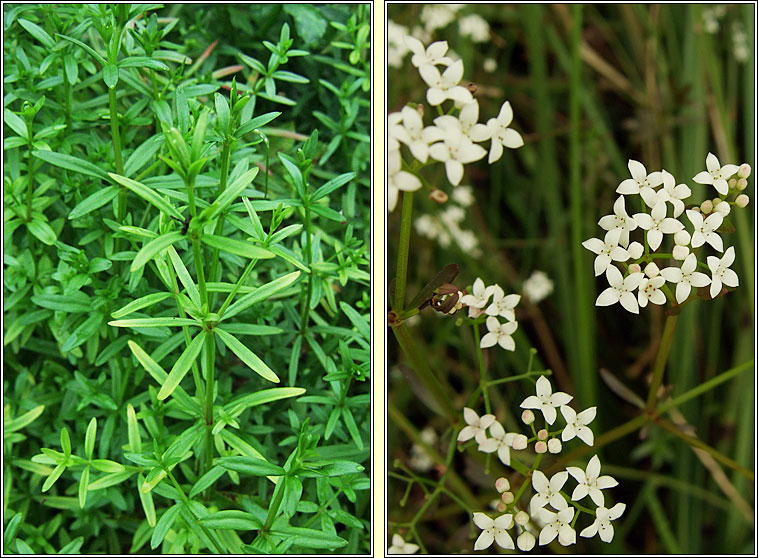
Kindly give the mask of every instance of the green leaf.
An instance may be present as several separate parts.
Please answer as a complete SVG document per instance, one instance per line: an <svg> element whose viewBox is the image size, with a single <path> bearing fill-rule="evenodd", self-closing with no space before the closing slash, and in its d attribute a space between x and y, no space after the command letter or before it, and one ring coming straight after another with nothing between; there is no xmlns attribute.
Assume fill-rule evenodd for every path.
<svg viewBox="0 0 758 558"><path fill-rule="evenodd" d="M135 471L119 471L121 472L108 473L89 484L88 489L90 491L98 490L119 484L134 475Z"/></svg>
<svg viewBox="0 0 758 558"><path fill-rule="evenodd" d="M233 324L225 324L223 329L229 333L237 335L252 335L256 336L267 335L275 335L284 332L281 328L273 326L253 324L248 324L237 323Z"/></svg>
<svg viewBox="0 0 758 558"><path fill-rule="evenodd" d="M317 189L311 197L311 201L316 201L332 192L347 183L355 177L356 173L353 172L340 175L329 181Z"/></svg>
<svg viewBox="0 0 758 558"><path fill-rule="evenodd" d="M42 487L41 491L45 492L50 489L53 485L58 479L67 466L65 461L58 464L50 475L46 480Z"/></svg>
<svg viewBox="0 0 758 558"><path fill-rule="evenodd" d="M314 204L310 206L311 211L316 214L320 216L335 222L342 223L346 223L346 218L343 214L323 205Z"/></svg>
<svg viewBox="0 0 758 558"><path fill-rule="evenodd" d="M46 405L39 405L19 417L3 421L3 431L5 435L23 428L29 425L41 415Z"/></svg>
<svg viewBox="0 0 758 558"><path fill-rule="evenodd" d="M221 131L227 132L229 128L230 118L230 110L229 105L225 97L218 93L214 93L214 99L216 112L220 125Z"/></svg>
<svg viewBox="0 0 758 558"><path fill-rule="evenodd" d="M84 541L84 536L78 536L67 544L62 547L58 552L58 554L65 555L73 555L80 554L80 549Z"/></svg>
<svg viewBox="0 0 758 558"><path fill-rule="evenodd" d="M28 138L28 132L26 124L23 119L16 114L9 110L10 109L4 108L4 120L7 125L15 132L24 139L24 143Z"/></svg>
<svg viewBox="0 0 758 558"><path fill-rule="evenodd" d="M91 302L88 296L80 292L74 292L68 295L56 294L45 294L35 295L31 297L32 302L42 307L57 311L61 311L71 313L75 313L90 312L92 308Z"/></svg>
<svg viewBox="0 0 758 558"><path fill-rule="evenodd" d="M65 77L69 84L74 85L78 78L78 65L75 57L71 54L66 54L64 57L64 67Z"/></svg>
<svg viewBox="0 0 758 558"><path fill-rule="evenodd" d="M125 467L119 463L106 459L92 459L91 462L93 467L98 470L103 472L110 473L117 473L124 472Z"/></svg>
<svg viewBox="0 0 758 558"><path fill-rule="evenodd" d="M221 458L217 461L217 465L229 470L235 471L246 475L255 476L266 476L273 475L280 476L285 474L285 470L281 467L263 460L245 456L230 456Z"/></svg>
<svg viewBox="0 0 758 558"><path fill-rule="evenodd" d="M236 137L240 137L247 133L264 126L275 119L283 113L274 111L260 115L250 120L239 127L235 133Z"/></svg>
<svg viewBox="0 0 758 558"><path fill-rule="evenodd" d="M118 310L113 312L111 316L117 319L139 310L150 306L172 296L170 293L162 292L150 294L135 300L127 304Z"/></svg>
<svg viewBox="0 0 758 558"><path fill-rule="evenodd" d="M198 494L199 494L212 485L222 476L228 471L219 465L216 465L203 475L196 481L189 494L190 499L194 498Z"/></svg>
<svg viewBox="0 0 758 558"><path fill-rule="evenodd" d="M253 515L247 512L235 510L225 510L210 514L200 519L199 523L207 528L214 529L226 529L246 531L254 530L258 530L263 527L263 523Z"/></svg>
<svg viewBox="0 0 758 558"><path fill-rule="evenodd" d="M124 165L124 172L126 176L131 176L146 164L153 161L155 154L164 142L164 136L161 134L156 134L144 142L129 156Z"/></svg>
<svg viewBox="0 0 758 558"><path fill-rule="evenodd" d="M157 254L172 244L186 238L179 230L161 235L144 245L135 258L130 268L130 272L134 272L142 267L148 262Z"/></svg>
<svg viewBox="0 0 758 558"><path fill-rule="evenodd" d="M6 546L11 544L15 538L17 534L23 518L23 514L17 511L12 517L8 523L4 531L4 543Z"/></svg>
<svg viewBox="0 0 758 558"><path fill-rule="evenodd" d="M27 229L38 239L46 245L52 245L57 239L56 234L48 224L39 218L34 218L29 222L27 224Z"/></svg>
<svg viewBox="0 0 758 558"><path fill-rule="evenodd" d="M204 219L211 220L215 218L237 199L244 189L247 188L258 173L258 168L256 167L244 173L230 184L208 208L204 210L202 215Z"/></svg>
<svg viewBox="0 0 758 558"><path fill-rule="evenodd" d="M132 191L139 196L154 206L168 216L173 216L183 221L183 217L180 212L162 198L152 189L139 182L123 176L113 173L107 173L113 180Z"/></svg>
<svg viewBox="0 0 758 558"><path fill-rule="evenodd" d="M179 279L184 286L192 302L198 310L202 307L201 298L197 287L189 272L173 246L171 246L168 251L170 259Z"/></svg>
<svg viewBox="0 0 758 558"><path fill-rule="evenodd" d="M97 421L96 417L92 417L90 421L86 432L85 441L85 453L88 459L92 459L96 437L97 427Z"/></svg>
<svg viewBox="0 0 758 558"><path fill-rule="evenodd" d="M71 447L70 436L68 431L66 427L63 427L60 433L60 441L62 450L65 457L67 460L71 454Z"/></svg>
<svg viewBox="0 0 758 558"><path fill-rule="evenodd" d="M175 520L180 511L180 506L183 504L175 504L167 510L164 513L158 521L155 527L150 543L151 548L154 549L158 547L162 542Z"/></svg>
<svg viewBox="0 0 758 558"><path fill-rule="evenodd" d="M139 432L139 428L134 408L130 402L127 406L127 426L129 445L132 452L138 453L142 453L141 437Z"/></svg>
<svg viewBox="0 0 758 558"><path fill-rule="evenodd" d="M280 388L272 388L259 391L251 394L245 395L230 402L224 406L224 410L231 416L236 416L248 408L291 397L298 397L307 391L303 388L295 387L284 387Z"/></svg>
<svg viewBox="0 0 758 558"><path fill-rule="evenodd" d="M177 360L157 396L158 400L163 400L172 394L190 368L197 358L202 348L206 333L201 331L192 341Z"/></svg>
<svg viewBox="0 0 758 558"><path fill-rule="evenodd" d="M118 195L120 189L116 186L108 186L105 188L99 188L92 194L77 204L67 217L71 220L81 217L107 204Z"/></svg>
<svg viewBox="0 0 758 558"><path fill-rule="evenodd" d="M139 495L143 509L145 513L148 523L151 527L155 527L156 523L156 515L151 491L145 492L138 490ZM137 486L140 487L144 485L144 476L140 473L138 477L138 481Z"/></svg>
<svg viewBox="0 0 758 558"><path fill-rule="evenodd" d="M172 327L188 325L201 326L201 323L196 320L187 318L166 317L158 318L138 318L110 321L108 325L116 327Z"/></svg>
<svg viewBox="0 0 758 558"><path fill-rule="evenodd" d="M301 171L295 162L288 156L280 152L278 156L285 169L293 181L296 191L301 199L305 199L305 191L306 189L303 176Z"/></svg>
<svg viewBox="0 0 758 558"><path fill-rule="evenodd" d="M347 545L348 541L336 535L313 529L289 526L272 528L271 533L289 540L294 544L309 549L325 548L330 549L338 548Z"/></svg>
<svg viewBox="0 0 758 558"><path fill-rule="evenodd" d="M55 42L46 31L34 23L25 19L19 18L18 23L25 29L46 48L49 50L55 46Z"/></svg>
<svg viewBox="0 0 758 558"><path fill-rule="evenodd" d="M95 58L95 59L101 66L105 66L107 62L105 58L90 47L84 43L78 40L71 37L65 36L67 35L56 34L56 36L77 45L88 53Z"/></svg>
<svg viewBox="0 0 758 558"><path fill-rule="evenodd" d="M109 63L103 67L102 73L103 79L106 85L110 89L115 88L118 82L119 78L119 68L115 64Z"/></svg>
<svg viewBox="0 0 758 558"><path fill-rule="evenodd" d="M155 70L168 71L169 67L164 63L152 58L143 56L131 56L118 61L118 68L129 68L133 67L142 68L147 68Z"/></svg>
<svg viewBox="0 0 758 558"><path fill-rule="evenodd" d="M326 31L328 26L328 21L324 16L316 7L306 4L284 4L282 7L284 11L292 16L294 20L297 32L297 36L303 40L308 45L315 45L322 37Z"/></svg>
<svg viewBox="0 0 758 558"><path fill-rule="evenodd" d="M274 258L275 254L266 249L260 247L247 242L209 234L205 234L201 237L201 241L211 247L240 256L253 259L267 259Z"/></svg>
<svg viewBox="0 0 758 558"><path fill-rule="evenodd" d="M103 314L99 312L95 312L80 324L66 340L61 347L61 351L65 353L71 351L85 342L91 337L97 333L104 318Z"/></svg>
<svg viewBox="0 0 758 558"><path fill-rule="evenodd" d="M70 170L93 177L108 180L108 173L92 163L88 161L66 154L49 151L34 150L32 155L48 163L65 169Z"/></svg>
<svg viewBox="0 0 758 558"><path fill-rule="evenodd" d="M89 481L90 471L90 467L86 466L81 475L79 483L78 492L79 505L82 510L85 506Z"/></svg>
<svg viewBox="0 0 758 558"><path fill-rule="evenodd" d="M229 306L221 319L227 319L241 312L256 303L269 298L276 293L292 284L300 275L300 271L295 271L274 280L256 289L252 292L242 297L236 302Z"/></svg>
<svg viewBox="0 0 758 558"><path fill-rule="evenodd" d="M233 352L250 368L264 378L273 382L280 382L279 377L256 355L236 338L217 326L214 331L222 340L227 347Z"/></svg>

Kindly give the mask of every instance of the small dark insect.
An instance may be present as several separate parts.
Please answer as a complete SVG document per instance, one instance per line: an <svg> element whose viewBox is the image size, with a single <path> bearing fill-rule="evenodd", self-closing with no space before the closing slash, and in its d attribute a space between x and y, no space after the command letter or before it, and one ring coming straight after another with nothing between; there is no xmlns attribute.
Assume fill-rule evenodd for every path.
<svg viewBox="0 0 758 558"><path fill-rule="evenodd" d="M185 219L184 221L172 216L172 218L178 222L182 223L182 227L181 232L182 235L186 235L192 217L189 214Z"/></svg>

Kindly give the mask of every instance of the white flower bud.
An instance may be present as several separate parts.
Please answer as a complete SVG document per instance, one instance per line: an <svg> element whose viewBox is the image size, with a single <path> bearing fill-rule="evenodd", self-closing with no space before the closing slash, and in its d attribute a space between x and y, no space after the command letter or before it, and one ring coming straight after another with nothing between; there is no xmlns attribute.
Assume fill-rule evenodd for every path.
<svg viewBox="0 0 758 558"><path fill-rule="evenodd" d="M746 194L742 194L736 197L735 203L737 206L743 208L747 206L749 202L749 198Z"/></svg>
<svg viewBox="0 0 758 558"><path fill-rule="evenodd" d="M705 214L709 214L712 212L713 208L713 202L710 200L705 200L700 206L701 211Z"/></svg>
<svg viewBox="0 0 758 558"><path fill-rule="evenodd" d="M517 434L513 437L512 444L512 448L515 450L521 450L526 449L528 441L527 437L522 434Z"/></svg>
<svg viewBox="0 0 758 558"><path fill-rule="evenodd" d="M634 259L639 259L644 252L644 248L641 243L635 241L630 244L627 249L630 255Z"/></svg>
<svg viewBox="0 0 758 558"><path fill-rule="evenodd" d="M741 179L737 180L736 187L739 191L743 191L747 186L747 180L743 178L739 178Z"/></svg>
<svg viewBox="0 0 758 558"><path fill-rule="evenodd" d="M527 524L529 520L529 516L525 511L521 510L516 514L515 519L515 523L522 526Z"/></svg>
<svg viewBox="0 0 758 558"><path fill-rule="evenodd" d="M538 431L537 436L538 440L542 441L547 440L548 436L548 432L546 429L542 429Z"/></svg>
<svg viewBox="0 0 758 558"><path fill-rule="evenodd" d="M512 492L508 491L502 494L501 498L503 502L507 505L511 504L514 500L515 498Z"/></svg>
<svg viewBox="0 0 758 558"><path fill-rule="evenodd" d="M720 201L715 207L715 212L722 214L725 218L730 212L731 208L729 203L725 201Z"/></svg>
<svg viewBox="0 0 758 558"><path fill-rule="evenodd" d="M678 245L674 247L672 255L674 259L682 261L686 259L689 254L689 246Z"/></svg>
<svg viewBox="0 0 758 558"><path fill-rule="evenodd" d="M523 411L521 417L524 424L528 425L532 424L535 420L535 416L533 412L528 409Z"/></svg>
<svg viewBox="0 0 758 558"><path fill-rule="evenodd" d="M732 178L728 180L728 185L731 190L737 186L737 180L736 178Z"/></svg>
<svg viewBox="0 0 758 558"><path fill-rule="evenodd" d="M497 503L496 510L501 513L505 511L506 509L506 505L504 502L500 501Z"/></svg>
<svg viewBox="0 0 758 558"><path fill-rule="evenodd" d="M562 444L559 438L553 438L548 441L548 448L549 452L555 454L559 453L562 449Z"/></svg>
<svg viewBox="0 0 758 558"><path fill-rule="evenodd" d="M739 168L738 173L737 173L739 177L744 179L749 177L751 173L751 168L749 164L745 163L743 163Z"/></svg>
<svg viewBox="0 0 758 558"><path fill-rule="evenodd" d="M510 485L509 480L503 477L501 477L496 480L495 486L497 490L499 493L503 493L509 490L510 489Z"/></svg>
<svg viewBox="0 0 758 558"><path fill-rule="evenodd" d="M529 551L533 549L535 545L536 541L535 537L529 531L524 531L517 539L517 544L519 549L523 551Z"/></svg>
<svg viewBox="0 0 758 558"><path fill-rule="evenodd" d="M543 454L547 452L547 444L543 441L538 441L535 445L535 451L540 454Z"/></svg>
<svg viewBox="0 0 758 558"><path fill-rule="evenodd" d="M642 271L641 270L641 268L639 264L631 264L628 269L630 273L634 273Z"/></svg>
<svg viewBox="0 0 758 558"><path fill-rule="evenodd" d="M653 262L650 262L645 268L644 273L645 273L647 277L652 278L658 275L659 273L659 269L657 265Z"/></svg>
<svg viewBox="0 0 758 558"><path fill-rule="evenodd" d="M690 244L691 237L688 231L684 230L680 230L674 234L674 241L676 245L682 246L686 246Z"/></svg>

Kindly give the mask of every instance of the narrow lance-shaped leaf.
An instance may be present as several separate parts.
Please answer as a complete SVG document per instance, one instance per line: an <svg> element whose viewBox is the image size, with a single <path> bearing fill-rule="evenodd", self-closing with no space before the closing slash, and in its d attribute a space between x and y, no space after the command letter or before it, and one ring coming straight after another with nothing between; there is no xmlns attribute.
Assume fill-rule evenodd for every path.
<svg viewBox="0 0 758 558"><path fill-rule="evenodd" d="M226 473L226 469L218 465L216 465L198 479L195 483L189 494L189 498L191 499L198 494L202 492L213 484L222 476Z"/></svg>
<svg viewBox="0 0 758 558"><path fill-rule="evenodd" d="M87 459L91 459L94 451L94 447L96 439L97 427L97 421L96 417L92 417L89 424L86 432L85 441L85 452Z"/></svg>
<svg viewBox="0 0 758 558"><path fill-rule="evenodd" d="M274 258L275 254L268 250L252 244L251 243L210 234L204 234L201 238L202 242L211 247L243 257L254 259L267 259Z"/></svg>
<svg viewBox="0 0 758 558"><path fill-rule="evenodd" d="M202 325L198 321L188 318L166 317L160 317L156 318L137 318L111 321L107 324L116 327L175 327L189 325L198 326Z"/></svg>
<svg viewBox="0 0 758 558"><path fill-rule="evenodd" d="M156 548L160 545L179 514L181 504L175 504L167 510L164 513L158 521L155 527L150 544L152 549Z"/></svg>
<svg viewBox="0 0 758 558"><path fill-rule="evenodd" d="M118 183L127 188L139 196L153 205L168 216L173 216L181 220L184 218L179 211L159 196L157 192L141 183L126 177L113 173L107 173L111 178Z"/></svg>
<svg viewBox="0 0 758 558"><path fill-rule="evenodd" d="M44 412L45 405L40 405L18 417L17 418L4 421L3 428L4 433L7 434L21 429L30 424Z"/></svg>
<svg viewBox="0 0 758 558"><path fill-rule="evenodd" d="M138 492L148 523L151 527L155 527L156 523L156 517L154 504L151 491L145 492L139 490ZM137 486L142 486L145 480L143 475L140 473L138 477L138 481Z"/></svg>
<svg viewBox="0 0 758 558"><path fill-rule="evenodd" d="M110 315L117 319L139 310L150 306L170 297L171 293L161 292L153 293L132 301Z"/></svg>
<svg viewBox="0 0 758 558"><path fill-rule="evenodd" d="M177 360L157 396L159 400L163 400L170 396L179 384L197 358L202 348L206 333L201 331L186 348L182 354Z"/></svg>
<svg viewBox="0 0 758 558"><path fill-rule="evenodd" d="M87 52L96 59L97 62L103 67L107 62L105 58L89 46L82 42L66 35L56 34L56 36L63 39L75 44Z"/></svg>
<svg viewBox="0 0 758 558"><path fill-rule="evenodd" d="M245 531L256 530L263 528L263 523L250 513L236 510L224 510L214 513L212 513L200 519L199 523L207 528L225 530L227 529Z"/></svg>
<svg viewBox="0 0 758 558"><path fill-rule="evenodd" d="M295 271L274 280L258 288L254 291L242 297L236 302L229 306L223 315L221 319L227 319L246 309L250 306L262 300L268 299L269 297L292 284L300 275L300 271Z"/></svg>
<svg viewBox="0 0 758 558"><path fill-rule="evenodd" d="M258 173L258 167L249 170L236 179L232 184L227 185L227 187L211 205L210 207L203 211L203 217L208 220L214 219L238 198L242 191L247 188Z"/></svg>
<svg viewBox="0 0 758 558"><path fill-rule="evenodd" d="M57 238L55 233L51 227L44 221L38 218L34 218L29 222L27 224L27 228L29 232L46 245L53 245L53 244Z"/></svg>
<svg viewBox="0 0 758 558"><path fill-rule="evenodd" d="M130 268L130 272L134 272L141 268L157 254L164 249L185 237L180 231L176 231L164 234L152 240L143 246L135 258Z"/></svg>
<svg viewBox="0 0 758 558"><path fill-rule="evenodd" d="M79 505L82 510L85 506L89 482L90 471L90 467L86 466L81 475L79 483L78 491L78 495Z"/></svg>
<svg viewBox="0 0 758 558"><path fill-rule="evenodd" d="M68 216L70 220L76 219L85 215L107 204L118 195L120 189L116 186L109 186L105 188L99 188L92 194L77 204Z"/></svg>
<svg viewBox="0 0 758 558"><path fill-rule="evenodd" d="M274 382L280 382L279 377L256 355L235 337L218 327L213 330L223 341L228 348L233 352L248 366L259 375L268 380Z"/></svg>
<svg viewBox="0 0 758 558"><path fill-rule="evenodd" d="M247 475L256 476L261 476L276 475L280 476L285 474L285 470L281 467L263 460L245 456L231 456L229 457L223 457L218 460L217 464L222 467Z"/></svg>
<svg viewBox="0 0 758 558"><path fill-rule="evenodd" d="M28 132L26 124L23 119L16 114L9 110L10 109L4 108L4 120L7 125L21 137L25 140L27 140Z"/></svg>
<svg viewBox="0 0 758 558"><path fill-rule="evenodd" d="M315 201L325 196L352 180L357 175L352 172L350 173L346 173L338 176L329 181L317 189L311 197L311 201Z"/></svg>
<svg viewBox="0 0 758 558"><path fill-rule="evenodd" d="M97 178L108 180L108 173L96 165L88 161L69 155L52 151L34 150L32 155L55 166Z"/></svg>
<svg viewBox="0 0 758 558"><path fill-rule="evenodd" d="M283 387L281 388L272 388L258 391L251 394L245 395L230 402L224 406L225 411L231 415L236 416L246 409L255 406L286 398L299 396L306 392L305 388L293 387Z"/></svg>
<svg viewBox="0 0 758 558"><path fill-rule="evenodd" d="M173 246L168 248L168 253L174 268L181 282L184 286L193 304L199 309L201 308L201 298L197 287L189 272Z"/></svg>
<svg viewBox="0 0 758 558"><path fill-rule="evenodd" d="M46 31L37 25L29 21L19 17L18 23L25 29L45 47L49 50L55 46L55 42Z"/></svg>

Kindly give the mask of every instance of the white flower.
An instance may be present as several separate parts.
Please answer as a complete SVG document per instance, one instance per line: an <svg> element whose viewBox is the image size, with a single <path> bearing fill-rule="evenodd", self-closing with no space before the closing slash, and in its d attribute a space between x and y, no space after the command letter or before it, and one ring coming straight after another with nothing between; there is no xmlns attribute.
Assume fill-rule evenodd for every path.
<svg viewBox="0 0 758 558"><path fill-rule="evenodd" d="M418 545L410 543L406 543L400 535L394 534L392 540L392 545L388 549L388 554L413 554L419 549Z"/></svg>
<svg viewBox="0 0 758 558"><path fill-rule="evenodd" d="M533 549L535 545L536 540L533 534L528 531L523 531L517 539L517 545L520 550L527 552Z"/></svg>
<svg viewBox="0 0 758 558"><path fill-rule="evenodd" d="M693 210L687 210L687 215L694 227L694 231L692 235L691 242L692 247L696 248L706 243L706 242L719 252L723 252L723 245L721 237L715 231L720 227L723 222L723 215L719 213L713 213L704 220L702 214Z"/></svg>
<svg viewBox="0 0 758 558"><path fill-rule="evenodd" d="M692 287L706 287L711 281L708 276L700 272L695 271L697 264L697 260L694 253L687 256L682 264L681 268L669 267L662 269L660 273L668 282L677 283L676 294L676 299L679 304L683 303L689 296Z"/></svg>
<svg viewBox="0 0 758 558"><path fill-rule="evenodd" d="M461 36L469 36L473 42L483 43L489 41L490 35L490 28L488 22L480 16L475 14L471 14L464 17L459 20L459 32Z"/></svg>
<svg viewBox="0 0 758 558"><path fill-rule="evenodd" d="M623 195L618 197L614 205L614 214L605 216L600 219L598 223L602 228L608 231L619 229L621 232L618 243L625 248L629 243L629 232L635 230L638 226L637 222L628 215L625 209L625 198Z"/></svg>
<svg viewBox="0 0 758 558"><path fill-rule="evenodd" d="M463 76L464 67L462 61L458 60L450 65L442 74L434 65L424 65L419 68L419 73L429 87L427 91L427 100L431 106L439 105L446 100L450 99L464 104L472 102L473 98L470 91L465 87L458 85Z"/></svg>
<svg viewBox="0 0 758 558"><path fill-rule="evenodd" d="M734 247L728 247L722 258L711 256L707 256L707 262L712 274L710 293L713 299L722 291L722 284L733 288L739 286L739 280L737 274L729 268L734 261L735 257Z"/></svg>
<svg viewBox="0 0 758 558"><path fill-rule="evenodd" d="M430 156L437 161L444 162L448 179L452 185L457 186L460 182L463 176L463 165L469 163L476 161L484 157L487 153L485 149L474 143L460 131L458 131L453 128L448 128L443 141L434 144L430 146L429 151Z"/></svg>
<svg viewBox="0 0 758 558"><path fill-rule="evenodd" d="M453 60L445 56L448 49L448 45L447 41L438 41L431 44L425 49L423 43L414 37L407 35L404 39L406 45L413 54L411 62L415 67L420 68L426 65L443 65L448 66L452 64Z"/></svg>
<svg viewBox="0 0 758 558"><path fill-rule="evenodd" d="M439 140L444 139L444 135L448 130L453 129L461 133L467 138L474 142L480 142L490 139L490 131L486 125L477 122L479 106L475 99L473 102L465 104L460 111L458 117L450 115L445 115L435 118L434 122L437 128L441 131Z"/></svg>
<svg viewBox="0 0 758 558"><path fill-rule="evenodd" d="M495 422L496 418L493 414L487 414L481 417L473 410L467 407L463 409L463 415L467 426L462 429L457 438L457 442L465 442L473 437L480 445L486 438L486 429Z"/></svg>
<svg viewBox="0 0 758 558"><path fill-rule="evenodd" d="M482 309L486 306L493 291L494 286L485 287L485 286L481 278L477 278L474 282L472 290L472 294L466 294L459 300L461 302L469 307L469 317L475 318L482 314Z"/></svg>
<svg viewBox="0 0 758 558"><path fill-rule="evenodd" d="M712 184L721 195L728 195L729 188L727 180L739 170L739 166L732 164L721 166L718 159L714 154L709 152L706 161L707 171L702 171L695 176L693 180L701 184Z"/></svg>
<svg viewBox="0 0 758 558"><path fill-rule="evenodd" d="M596 306L607 306L620 302L625 309L632 313L639 314L639 309L637 300L632 292L638 287L644 276L642 272L631 273L625 278L623 278L619 269L614 266L610 266L606 271L606 277L610 286L601 293L596 300Z"/></svg>
<svg viewBox="0 0 758 558"><path fill-rule="evenodd" d="M567 471L580 483L576 486L572 494L571 499L575 501L579 501L589 494L590 497L596 505L600 506L604 505L604 497L601 490L617 486L618 482L609 475L599 476L601 465L599 458L595 455L590 460L585 471L578 467L567 467Z"/></svg>
<svg viewBox="0 0 758 558"><path fill-rule="evenodd" d="M506 530L512 527L513 523L513 518L511 514L504 514L494 520L482 512L475 512L473 515L473 520L476 525L483 530L477 539L474 548L476 550L482 550L490 547L493 541L499 546L505 549L514 549L515 547L512 539Z"/></svg>
<svg viewBox="0 0 758 558"><path fill-rule="evenodd" d="M545 507L548 503L556 509L563 509L566 505L565 498L560 493L561 490L568 478L568 474L565 470L557 473L548 481L547 477L540 470L535 470L532 477L532 485L536 492L532 497L530 501L530 515L534 515L541 509Z"/></svg>
<svg viewBox="0 0 758 558"><path fill-rule="evenodd" d="M492 118L488 120L487 125L492 139L488 161L490 164L500 159L503 152L503 146L513 149L520 147L524 144L522 136L517 132L509 127L513 118L513 112L510 104L507 100L502 106L497 118Z"/></svg>
<svg viewBox="0 0 758 558"><path fill-rule="evenodd" d="M617 188L615 192L623 194L640 194L642 188L653 188L662 184L663 180L662 174L658 171L648 174L644 165L637 161L629 159L628 164L628 168L632 178L623 180Z"/></svg>
<svg viewBox="0 0 758 558"><path fill-rule="evenodd" d="M474 198L471 186L458 186L452 191L451 197L454 201L464 207L467 207L472 205L474 201Z"/></svg>
<svg viewBox="0 0 758 558"><path fill-rule="evenodd" d="M630 257L629 251L619 246L619 240L622 233L622 229L613 229L608 231L605 235L604 241L594 238L589 239L582 242L582 246L591 251L597 255L594 261L594 266L595 276L598 276L612 266L612 261L627 261Z"/></svg>
<svg viewBox="0 0 758 558"><path fill-rule="evenodd" d="M502 425L496 420L489 428L489 432L491 436L479 444L479 451L486 453L492 453L497 451L498 457L503 464L510 466L510 447L512 447L513 440L515 433L506 433Z"/></svg>
<svg viewBox="0 0 758 558"><path fill-rule="evenodd" d="M571 407L565 405L560 408L561 412L567 423L567 425L564 429L561 436L561 440L565 442L577 437L584 441L587 445L592 446L594 442L594 437L592 431L586 426L593 421L596 415L596 407L591 407L577 414Z"/></svg>
<svg viewBox="0 0 758 558"><path fill-rule="evenodd" d="M685 207L683 201L691 195L691 190L687 185L683 184L676 185L675 178L668 172L662 169L661 173L663 178L663 188L657 192L657 200L670 202L674 209L673 216L678 217L684 211ZM652 207L654 205L648 204Z"/></svg>
<svg viewBox="0 0 758 558"><path fill-rule="evenodd" d="M664 201L660 199L655 205L649 215L646 213L638 213L634 215L634 219L641 228L647 230L647 240L649 245L652 250L657 250L661 243L663 238L663 234L673 234L684 228L684 225L679 221L673 218L666 217L666 205Z"/></svg>
<svg viewBox="0 0 758 558"><path fill-rule="evenodd" d="M432 126L424 128L421 114L416 110L406 105L401 111L402 121L402 125L393 128L393 132L397 140L407 145L415 158L424 164L428 160L428 154L429 144L439 141L444 140L444 131Z"/></svg>
<svg viewBox="0 0 758 558"><path fill-rule="evenodd" d="M593 524L587 527L579 533L581 537L592 537L599 533L601 540L607 543L611 542L614 534L614 530L611 522L621 516L625 510L627 504L619 503L609 509L601 506L596 509L596 518Z"/></svg>
<svg viewBox="0 0 758 558"><path fill-rule="evenodd" d="M522 289L525 296L534 303L537 303L544 299L552 293L554 288L554 283L544 271L535 270L523 284Z"/></svg>
<svg viewBox="0 0 758 558"><path fill-rule="evenodd" d="M519 303L521 296L516 294L505 295L503 289L498 285L493 285L493 299L491 304L485 309L488 316L500 316L509 321L515 320L515 306Z"/></svg>
<svg viewBox="0 0 758 558"><path fill-rule="evenodd" d="M666 296L660 289L665 282L665 278L659 275L651 278L643 277L638 288L638 302L640 307L647 307L648 301L658 305L662 305L666 303Z"/></svg>
<svg viewBox="0 0 758 558"><path fill-rule="evenodd" d="M388 67L401 68L403 64L403 58L408 54L408 49L403 39L407 35L408 31L407 27L398 24L390 19L387 22L386 34L387 32L387 46L386 57Z"/></svg>
<svg viewBox="0 0 758 558"><path fill-rule="evenodd" d="M513 321L501 324L496 317L491 316L486 319L486 325L488 329L488 333L481 339L480 348L487 348L499 344L504 350L515 351L515 342L511 336L517 328L519 322Z"/></svg>
<svg viewBox="0 0 758 558"><path fill-rule="evenodd" d="M402 161L399 151L393 150L388 153L388 210L393 211L397 202L399 190L408 191L414 191L421 188L422 184L418 177L413 174L401 169Z"/></svg>
<svg viewBox="0 0 758 558"><path fill-rule="evenodd" d="M557 414L555 408L569 403L574 397L563 392L558 392L552 393L552 387L549 380L544 376L540 376L536 383L536 395L529 396L520 405L521 408L538 409L542 412L548 424L552 425L555 421Z"/></svg>
<svg viewBox="0 0 758 558"><path fill-rule="evenodd" d="M557 536L560 544L564 546L568 546L576 543L576 531L570 526L575 512L573 507L568 507L564 500L564 507L556 513L543 509L539 510L539 517L545 524L540 533L539 540L541 546L551 543Z"/></svg>
<svg viewBox="0 0 758 558"><path fill-rule="evenodd" d="M446 27L455 17L455 10L451 8L451 5L441 4L428 4L423 7L420 15L420 19L424 24L426 29L430 31Z"/></svg>

